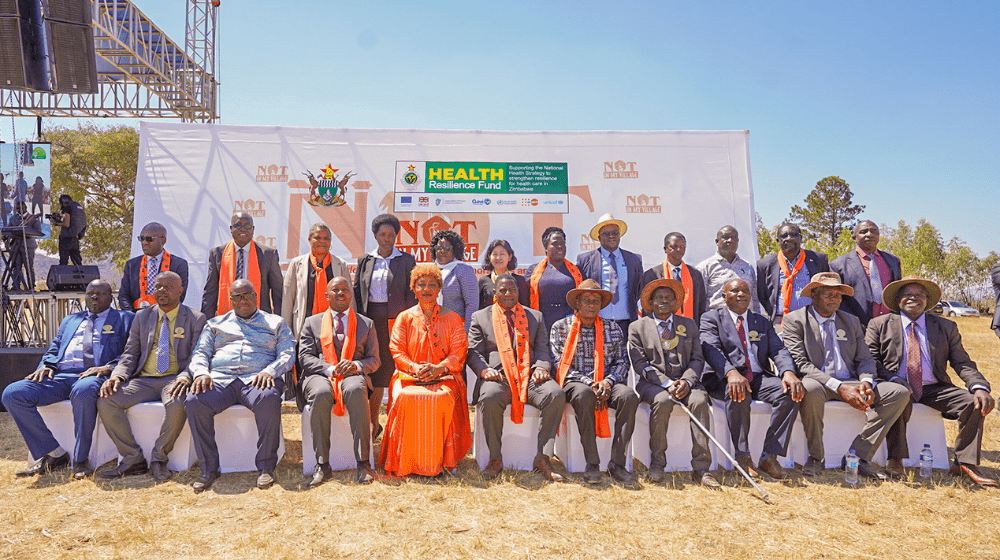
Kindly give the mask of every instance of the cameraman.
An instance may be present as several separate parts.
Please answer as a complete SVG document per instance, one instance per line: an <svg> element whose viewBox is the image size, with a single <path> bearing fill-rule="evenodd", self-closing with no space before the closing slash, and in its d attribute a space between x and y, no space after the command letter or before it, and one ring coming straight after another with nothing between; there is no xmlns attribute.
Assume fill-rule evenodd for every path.
<svg viewBox="0 0 1000 560"><path fill-rule="evenodd" d="M86 228L86 217L83 207L67 194L63 194L59 196L60 208L60 213L53 212L47 216L54 225L61 226L59 234L59 265L66 265L71 260L75 266L83 265L80 252L79 241L84 235Z"/></svg>

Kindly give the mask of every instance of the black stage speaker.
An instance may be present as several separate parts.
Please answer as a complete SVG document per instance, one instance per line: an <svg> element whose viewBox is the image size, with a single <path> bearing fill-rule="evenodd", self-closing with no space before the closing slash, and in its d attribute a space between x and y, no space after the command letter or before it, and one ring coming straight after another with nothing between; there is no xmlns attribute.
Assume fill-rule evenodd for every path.
<svg viewBox="0 0 1000 560"><path fill-rule="evenodd" d="M47 348L0 348L0 391L13 382L21 380L37 369ZM0 404L0 411L6 412L5 408Z"/></svg>
<svg viewBox="0 0 1000 560"><path fill-rule="evenodd" d="M39 5L37 0L0 0L0 87L11 89L43 91L48 89L46 77L44 48Z"/></svg>
<svg viewBox="0 0 1000 560"><path fill-rule="evenodd" d="M93 29L91 25L91 0L42 0L46 37L52 77L52 91L67 93L96 93L98 89L95 47Z"/></svg>
<svg viewBox="0 0 1000 560"><path fill-rule="evenodd" d="M98 267L93 265L84 265L80 266L70 265L52 265L49 270L47 277L47 286L49 290L62 292L67 291L77 291L82 292L86 290L87 284L94 280L100 279Z"/></svg>

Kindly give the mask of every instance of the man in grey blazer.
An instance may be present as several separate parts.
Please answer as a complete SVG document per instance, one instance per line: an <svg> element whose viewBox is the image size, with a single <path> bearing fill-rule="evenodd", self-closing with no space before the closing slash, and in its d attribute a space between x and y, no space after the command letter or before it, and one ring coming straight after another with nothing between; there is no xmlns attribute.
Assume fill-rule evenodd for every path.
<svg viewBox="0 0 1000 560"><path fill-rule="evenodd" d="M183 286L181 276L171 271L163 271L156 276L153 290L156 306L140 309L132 323L122 356L110 377L101 386L98 412L108 434L118 449L121 459L117 467L100 472L102 478L119 478L124 476L145 474L151 468L155 481L165 481L172 476L167 466L168 456L186 421L184 400L190 380L178 374L187 370L193 349L207 320L203 314L180 303ZM164 404L165 412L159 435L151 452L151 465L147 465L141 449L134 437L127 415L128 409L137 404L157 400Z"/></svg>
<svg viewBox="0 0 1000 560"><path fill-rule="evenodd" d="M710 426L710 399L700 382L704 362L697 323L690 319L674 313L683 300L684 289L680 280L660 279L647 284L640 297L644 315L629 327L628 340L628 353L637 381L636 389L642 401L650 406L651 413L649 421L651 458L647 478L654 483L662 482L666 458L668 421L676 400L684 403L704 426ZM711 456L707 435L691 421L692 451L692 474L695 481L706 487L717 488L721 485L709 471Z"/></svg>
<svg viewBox="0 0 1000 560"><path fill-rule="evenodd" d="M844 296L841 308L859 318L864 328L872 318L891 313L890 308L883 304L882 293L884 286L901 278L901 266L899 258L887 252L878 250L880 235L878 226L870 220L858 222L853 231L856 249L845 254L830 263L830 270L840 275L844 283L854 288L854 296ZM873 269L877 274L872 274Z"/></svg>
<svg viewBox="0 0 1000 560"><path fill-rule="evenodd" d="M809 304L810 300L802 293L812 276L830 270L827 255L801 248L802 233L796 224L785 223L779 228L776 235L780 250L763 257L757 262L756 271L758 299L763 309L763 314L770 319L779 333L784 315ZM786 292L790 297L785 297Z"/></svg>
<svg viewBox="0 0 1000 560"><path fill-rule="evenodd" d="M812 303L787 315L784 322L784 342L803 379L806 393L799 408L809 450L809 458L802 471L809 476L823 471L826 456L823 439L823 422L825 403L832 399L844 401L859 411L866 413L866 423L851 445L859 457L859 473L869 478L884 480L888 477L882 469L870 461L890 429L908 404L909 392L903 385L886 380L874 381L877 374L876 364L864 339L864 331L857 317L839 309L844 295L853 295L853 288L841 283L837 273L827 272L815 275L802 292L803 296L812 298Z"/></svg>
<svg viewBox="0 0 1000 560"><path fill-rule="evenodd" d="M283 280L281 315L292 331L294 337L298 337L306 318L314 315L316 299L322 302L321 306L325 306L327 286L336 277L350 278L349 266L346 262L329 251L332 238L331 230L323 222L312 225L308 233L308 240L310 251L291 260ZM317 268L321 269L326 276L327 281L319 288L316 284ZM350 302L350 307L355 308L353 296Z"/></svg>
<svg viewBox="0 0 1000 560"><path fill-rule="evenodd" d="M510 273L497 276L494 292L496 303L473 313L468 336L467 363L477 375L472 402L479 404L490 459L483 471L483 476L488 480L496 478L503 470L502 447L503 414L508 404L512 406L511 420L520 424L525 403L539 409L541 418L533 467L551 481L562 481L562 476L552 471L550 461L553 454L556 433L565 403L565 395L558 383L550 377L551 359L548 344L548 330L539 311L522 306L519 302L519 293L516 280ZM494 330L494 313L504 313L503 323L509 329L503 343L499 340L502 334ZM523 333L517 333L518 315L524 314ZM522 351L527 352L523 369L517 358ZM503 364L505 359L515 371L506 371ZM518 388L516 403L511 387ZM503 357L499 346L504 346L507 357Z"/></svg>
<svg viewBox="0 0 1000 560"><path fill-rule="evenodd" d="M377 337L372 321L351 309L352 287L347 278L338 276L329 281L326 294L329 310L306 318L298 339L298 356L301 367L301 393L312 411L311 420L313 451L316 455L316 468L309 484L310 488L320 485L333 474L328 462L330 450L331 412L341 416L347 412L354 443L354 452L357 463L356 482L366 484L375 480L370 462L371 430L368 402L368 375L378 369L380 362ZM355 346L351 356L344 355L351 345Z"/></svg>
<svg viewBox="0 0 1000 560"><path fill-rule="evenodd" d="M245 212L238 212L233 214L230 228L233 241L210 250L208 261L208 273L203 293L201 311L209 318L224 314L231 309L228 290L235 279L248 279L253 285L258 298L258 309L268 313L280 314L282 310L282 277L277 250L259 245L253 239L254 225L252 216ZM257 271L250 271L251 258L257 261ZM223 268L230 272L225 278L221 278ZM232 252L231 261L226 257Z"/></svg>

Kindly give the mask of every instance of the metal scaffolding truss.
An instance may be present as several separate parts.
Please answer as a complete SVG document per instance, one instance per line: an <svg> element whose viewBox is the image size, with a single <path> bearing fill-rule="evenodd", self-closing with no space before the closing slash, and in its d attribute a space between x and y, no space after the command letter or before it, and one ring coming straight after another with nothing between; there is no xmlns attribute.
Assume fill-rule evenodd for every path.
<svg viewBox="0 0 1000 560"><path fill-rule="evenodd" d="M217 83L215 79L215 27L218 2L213 0L187 0L186 41L188 52L183 51L129 0L93 0L93 19L99 90L96 94L59 94L0 89L0 116L75 117L179 118L187 122L213 122L218 119L217 102Z"/></svg>

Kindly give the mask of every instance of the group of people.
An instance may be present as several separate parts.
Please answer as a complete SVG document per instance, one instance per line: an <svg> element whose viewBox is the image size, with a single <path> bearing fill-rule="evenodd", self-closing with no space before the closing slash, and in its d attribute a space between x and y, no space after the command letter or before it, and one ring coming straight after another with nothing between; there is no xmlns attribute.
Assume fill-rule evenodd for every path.
<svg viewBox="0 0 1000 560"><path fill-rule="evenodd" d="M551 466L556 434L566 403L574 409L586 465L583 480L597 484L603 476L596 438L612 438L608 474L619 483L632 483L625 457L640 402L648 404L651 457L646 476L654 484L665 478L668 421L676 404L708 427L712 399L723 401L737 463L752 477L786 478L778 458L787 455L793 424L800 413L810 452L802 473L813 476L826 468L822 415L827 400L838 399L865 413L865 425L850 446L860 458L859 473L877 480L906 476L901 461L910 456L905 432L913 402L924 404L959 422L952 472L986 487L997 483L979 471L983 419L995 406L988 383L965 351L955 323L926 312L941 298L940 288L929 280L901 276L899 258L878 249L879 227L865 220L854 229L857 249L829 263L825 255L802 249L800 228L790 223L778 229L779 250L752 265L738 256L739 232L727 225L716 234L717 253L694 267L684 261L687 239L678 231L665 235L663 263L644 270L641 256L619 247L628 225L606 213L589 233L601 246L567 261L566 232L554 226L541 235L546 258L519 276L514 251L505 239L488 244L481 279L464 260L464 241L454 230L439 231L431 241L432 264L420 264L395 246L401 223L391 214L379 215L370 225L378 247L359 258L353 283L346 262L330 253L331 229L319 222L308 231L309 252L293 259L282 276L277 252L253 241L253 217L237 212L231 222L232 241L211 250L200 312L181 303L187 290L187 262L163 249L168 235L162 224L148 223L139 234L143 254L127 262L118 297L120 311L111 309L111 286L97 279L86 288L86 311L66 317L37 371L6 388L2 398L28 445L33 464L18 476L31 476L70 466L75 479L93 474L87 459L98 415L122 458L97 476L110 478L150 473L158 482L171 478L166 459L187 420L200 466L195 492L207 490L220 474L214 416L238 403L253 411L258 429L257 486L265 489L275 482L282 399L295 398L300 408L309 407L316 466L308 486L318 486L329 478L331 416L348 416L359 483L370 483L375 476L370 459L373 442L382 437L378 465L386 474L434 476L456 468L472 447L465 373L470 371L489 455L482 476L493 480L504 468L502 438L505 410L513 423L523 423L526 404L540 410L534 469L553 482L563 479ZM129 427L127 409L137 403L160 400L166 413L148 465ZM72 402L76 440L73 451L61 449L36 409L67 398ZM692 473L697 483L716 488L707 434L692 419ZM762 453L755 464L749 450L750 401L768 402L772 410ZM885 469L870 461L884 439L889 451ZM384 391L388 390L387 423L379 422ZM949 363L965 385L958 387L946 371Z"/></svg>

